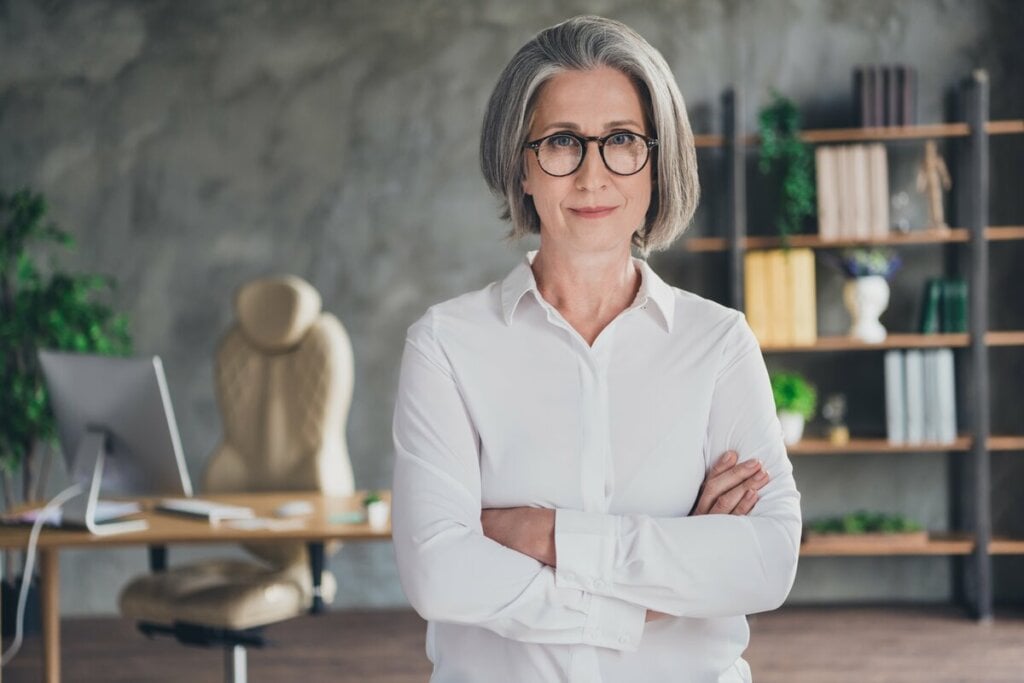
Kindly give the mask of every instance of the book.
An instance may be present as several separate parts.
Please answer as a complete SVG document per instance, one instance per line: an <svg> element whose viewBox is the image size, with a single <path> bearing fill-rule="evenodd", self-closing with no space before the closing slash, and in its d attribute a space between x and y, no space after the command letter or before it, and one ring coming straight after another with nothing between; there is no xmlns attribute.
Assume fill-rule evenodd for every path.
<svg viewBox="0 0 1024 683"><path fill-rule="evenodd" d="M870 109L866 95L865 84L865 69L862 65L854 68L852 75L853 95L853 109L854 119L862 127L866 127L869 116Z"/></svg>
<svg viewBox="0 0 1024 683"><path fill-rule="evenodd" d="M924 421L923 440L928 443L936 443L940 441L939 432L940 413L937 380L937 357L935 348L922 351L923 367L922 379L923 383L924 413Z"/></svg>
<svg viewBox="0 0 1024 683"><path fill-rule="evenodd" d="M815 149L816 192L818 215L818 231L822 240L831 241L838 239L839 235L838 194L840 190L835 166L836 162L836 152L833 146L821 145Z"/></svg>
<svg viewBox="0 0 1024 683"><path fill-rule="evenodd" d="M887 154L886 147L881 144L872 144L867 147L869 174L869 201L870 231L871 237L882 238L888 237L889 232L889 192Z"/></svg>
<svg viewBox="0 0 1024 683"><path fill-rule="evenodd" d="M851 149L847 144L833 147L835 161L834 166L836 179L835 184L837 191L837 216L838 224L837 239L848 239L854 237L852 207L850 202L851 166L849 159Z"/></svg>
<svg viewBox="0 0 1024 683"><path fill-rule="evenodd" d="M898 350L890 350L885 353L884 360L886 412L887 426L887 437L888 443L895 445L905 444L907 440L906 425L906 385L904 353Z"/></svg>
<svg viewBox="0 0 1024 683"><path fill-rule="evenodd" d="M954 442L957 437L957 420L954 352L949 348L935 349L935 385L938 398L937 421L937 440L941 443L948 444Z"/></svg>
<svg viewBox="0 0 1024 683"><path fill-rule="evenodd" d="M938 284L941 290L940 301L941 299L940 327L942 332L953 333L966 332L968 328L967 309L968 290L966 281L962 279L944 279Z"/></svg>
<svg viewBox="0 0 1024 683"><path fill-rule="evenodd" d="M764 251L747 251L744 256L744 289L745 313L748 324L762 346L770 343L768 332L768 294L766 284L767 277Z"/></svg>
<svg viewBox="0 0 1024 683"><path fill-rule="evenodd" d="M885 68L879 64L871 66L873 74L872 111L872 126L885 126L885 91L884 74Z"/></svg>
<svg viewBox="0 0 1024 683"><path fill-rule="evenodd" d="M790 290L790 280L787 274L786 260L784 250L778 249L765 251L766 267L766 286L768 301L768 315L767 334L771 345L786 345L792 343L792 311L788 303L791 299Z"/></svg>
<svg viewBox="0 0 1024 683"><path fill-rule="evenodd" d="M871 230L869 210L869 188L867 150L866 145L859 144L850 146L849 158L851 165L850 203L852 212L853 237L859 240L868 240L871 236Z"/></svg>
<svg viewBox="0 0 1024 683"><path fill-rule="evenodd" d="M793 344L804 345L813 345L817 339L815 261L813 249L790 249L787 255L787 273L790 280L787 289L789 296L790 315L789 319L791 326L789 336Z"/></svg>
<svg viewBox="0 0 1024 683"><path fill-rule="evenodd" d="M896 66L892 65L887 65L883 67L884 99L884 106L885 112L884 125L889 126L894 126L898 125L901 117L899 110L899 106L901 99L899 96L899 86L897 80L897 75Z"/></svg>
<svg viewBox="0 0 1024 683"><path fill-rule="evenodd" d="M939 332L941 328L940 315L940 307L943 289L942 279L938 278L931 278L926 281L922 296L922 301L918 329L921 334L934 334Z"/></svg>
<svg viewBox="0 0 1024 683"><path fill-rule="evenodd" d="M925 417L923 356L921 350L913 349L905 351L906 406L906 444L919 444L924 441Z"/></svg>

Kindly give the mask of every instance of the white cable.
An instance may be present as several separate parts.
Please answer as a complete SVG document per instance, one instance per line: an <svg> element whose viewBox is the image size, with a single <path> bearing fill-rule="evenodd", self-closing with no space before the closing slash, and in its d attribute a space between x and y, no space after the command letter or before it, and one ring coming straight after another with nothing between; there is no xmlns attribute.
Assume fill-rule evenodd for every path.
<svg viewBox="0 0 1024 683"><path fill-rule="evenodd" d="M19 650L22 645L24 613L30 581L33 573L36 547L41 529L53 509L59 508L69 499L83 492L85 488L82 484L75 484L55 496L39 513L33 525L26 553L26 562L23 570L22 581L18 599L15 636L10 646L0 659L0 667L6 666Z"/></svg>

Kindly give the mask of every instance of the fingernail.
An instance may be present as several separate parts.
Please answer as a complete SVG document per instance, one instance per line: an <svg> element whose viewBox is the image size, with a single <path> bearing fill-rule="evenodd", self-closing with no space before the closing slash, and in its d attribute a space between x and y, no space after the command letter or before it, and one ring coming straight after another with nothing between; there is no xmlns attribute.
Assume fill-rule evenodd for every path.
<svg viewBox="0 0 1024 683"><path fill-rule="evenodd" d="M749 469L756 469L760 466L760 462L756 460L748 460L743 465Z"/></svg>

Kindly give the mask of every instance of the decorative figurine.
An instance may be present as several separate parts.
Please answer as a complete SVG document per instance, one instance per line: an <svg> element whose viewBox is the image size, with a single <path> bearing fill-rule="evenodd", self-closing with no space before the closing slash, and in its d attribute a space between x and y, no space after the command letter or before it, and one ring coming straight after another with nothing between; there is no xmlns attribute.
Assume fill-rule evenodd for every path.
<svg viewBox="0 0 1024 683"><path fill-rule="evenodd" d="M828 434L829 441L834 445L841 446L849 443L849 429L844 423L846 411L846 397L842 394L831 394L826 399L822 408L822 414L829 423Z"/></svg>
<svg viewBox="0 0 1024 683"><path fill-rule="evenodd" d="M928 140L925 145L925 155L920 165L916 180L917 191L927 193L931 223L930 228L934 230L948 230L949 226L945 223L942 195L942 190L950 191L952 184L946 164L937 151L937 143L933 140Z"/></svg>

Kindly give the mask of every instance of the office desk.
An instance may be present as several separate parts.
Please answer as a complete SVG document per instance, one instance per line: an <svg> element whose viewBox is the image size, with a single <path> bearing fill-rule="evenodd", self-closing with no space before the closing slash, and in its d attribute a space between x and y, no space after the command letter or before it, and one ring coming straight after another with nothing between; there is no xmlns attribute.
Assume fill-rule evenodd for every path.
<svg viewBox="0 0 1024 683"><path fill-rule="evenodd" d="M39 537L38 552L43 639L44 679L47 683L60 683L59 550L70 547L98 549L133 545L162 546L185 543L194 544L233 543L266 540L290 540L322 545L328 541L389 540L391 535L390 525L377 531L366 524L333 523L328 520L336 513L362 510L363 491L351 496L335 497L305 492L261 493L202 495L203 499L251 507L259 517L271 517L274 509L286 501L306 500L313 504L314 511L301 527L273 530L238 530L225 524L213 525L204 520L152 511L157 499L142 499L144 511L131 517L146 519L150 527L144 531L106 536L94 536L84 530L44 528ZM31 526L0 526L0 549L23 549L27 546ZM383 492L382 497L390 502L390 492Z"/></svg>

